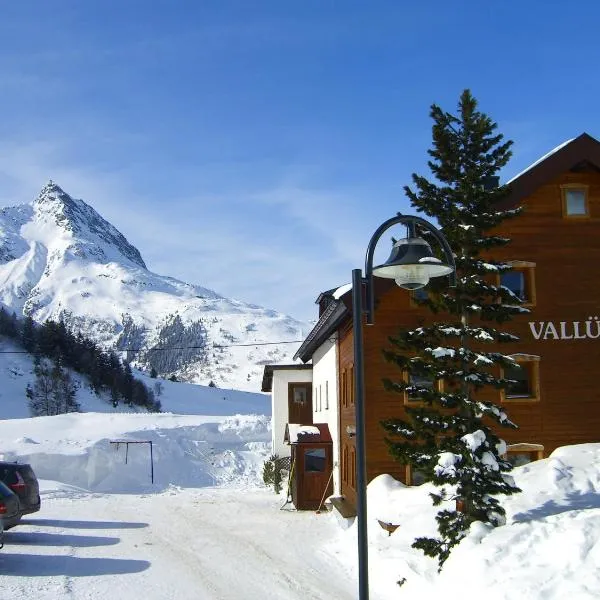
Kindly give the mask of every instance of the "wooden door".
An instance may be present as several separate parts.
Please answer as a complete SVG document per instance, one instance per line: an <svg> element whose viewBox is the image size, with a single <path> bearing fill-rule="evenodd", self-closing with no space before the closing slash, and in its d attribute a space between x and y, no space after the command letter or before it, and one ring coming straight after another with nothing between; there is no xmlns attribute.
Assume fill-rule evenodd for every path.
<svg viewBox="0 0 600 600"><path fill-rule="evenodd" d="M288 422L291 423L304 425L313 423L312 396L312 384L308 382L301 383L288 383Z"/></svg>
<svg viewBox="0 0 600 600"><path fill-rule="evenodd" d="M341 478L341 493L354 507L356 504L356 454L355 437L351 438L342 438L340 448L341 470L340 474Z"/></svg>
<svg viewBox="0 0 600 600"><path fill-rule="evenodd" d="M332 444L321 444L312 446L299 446L298 458L302 461L297 466L299 478L298 501L297 508L304 510L317 510L322 500L333 493L333 487L331 475L332 471Z"/></svg>

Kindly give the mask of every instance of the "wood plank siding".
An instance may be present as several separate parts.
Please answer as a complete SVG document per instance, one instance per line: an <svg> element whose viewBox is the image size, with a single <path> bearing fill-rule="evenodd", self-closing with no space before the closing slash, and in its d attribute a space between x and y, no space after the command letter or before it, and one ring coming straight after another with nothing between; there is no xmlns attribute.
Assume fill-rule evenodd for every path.
<svg viewBox="0 0 600 600"><path fill-rule="evenodd" d="M545 457L560 445L600 441L600 388L598 384L600 365L600 339L590 339L587 333L598 334L595 317L600 317L600 174L597 169L584 167L576 172L569 170L557 174L523 199L524 213L504 223L496 232L512 238L511 245L493 252L493 258L525 262L535 290L535 303L530 314L521 316L501 327L521 337L518 343L501 345L498 349L506 354L520 354L539 358L539 400L504 399L500 392L492 392L497 403L502 403L512 420L520 427L516 430L502 429L500 435L509 443L542 444ZM385 362L381 349L389 346L388 338L401 328L412 328L432 316L427 310L411 305L409 292L394 287L377 297L374 326L364 326L365 403L366 415L367 477L369 481L381 473L389 473L406 483L406 468L390 458L380 421L405 415L402 395L385 392L382 382L383 377L399 379L402 375L398 368ZM344 478L344 456L349 463L355 439L347 434L347 427L354 427L354 402L340 398L340 445L342 492L351 503L356 501L349 474ZM346 322L339 332L339 381L341 397L345 378L354 364L352 329ZM574 217L564 216L564 189L573 185L587 192L588 216Z"/></svg>
<svg viewBox="0 0 600 600"><path fill-rule="evenodd" d="M511 441L543 443L546 455L561 445L600 440L600 391L596 369L600 360L600 339L557 339L551 334L544 339L536 339L530 323L534 323L534 330L538 331L541 323L555 323L559 336L562 321L567 335L573 335L574 323L579 323L580 335L585 332L585 323L589 317L600 316L600 174L596 170L588 172L564 172L539 188L523 201L524 213L501 228L513 242L507 247L494 253L499 258L530 261L536 264L534 271L536 295L536 302L529 315L519 317L506 326L522 339L511 352L539 355L540 399L538 403L507 401L506 405L520 429L506 436ZM587 189L590 217L574 218L563 216L563 186L574 184Z"/></svg>

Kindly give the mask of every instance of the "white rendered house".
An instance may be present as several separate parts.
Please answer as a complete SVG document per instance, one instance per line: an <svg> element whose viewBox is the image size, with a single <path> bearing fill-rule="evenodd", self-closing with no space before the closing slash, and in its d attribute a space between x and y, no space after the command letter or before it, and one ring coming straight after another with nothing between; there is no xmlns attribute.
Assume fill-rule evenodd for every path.
<svg viewBox="0 0 600 600"><path fill-rule="evenodd" d="M313 369L312 373L313 385L313 423L318 424L327 423L333 442L333 483L334 495L338 495L340 491L339 450L338 373L338 355L337 332L328 338L314 352L312 358Z"/></svg>
<svg viewBox="0 0 600 600"><path fill-rule="evenodd" d="M289 457L291 453L290 445L284 441L286 426L289 422L301 425L309 425L313 423L313 406L312 389L313 369L312 364L297 364L288 364L266 365L264 370L261 391L271 393L272 415L272 453L284 457Z"/></svg>

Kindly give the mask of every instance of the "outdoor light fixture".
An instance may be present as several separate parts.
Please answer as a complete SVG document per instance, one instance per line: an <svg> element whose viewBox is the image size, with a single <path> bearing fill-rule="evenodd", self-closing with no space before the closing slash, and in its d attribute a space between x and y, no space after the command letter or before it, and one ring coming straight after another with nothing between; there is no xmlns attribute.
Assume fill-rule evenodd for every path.
<svg viewBox="0 0 600 600"><path fill-rule="evenodd" d="M456 286L456 277L454 257L447 241L440 231L427 221L419 217L399 214L384 222L373 235L367 248L364 279L361 269L353 269L352 274L352 292L354 347L355 395L355 418L357 518L359 600L369 600L368 575L368 541L366 517L367 513L366 489L367 485L366 468L364 378L363 335L363 316L366 316L366 324L371 325L374 321L374 295L373 276L394 279L399 286L407 290L423 288L431 278L448 275L450 287ZM391 227L398 224L406 225L408 229L408 237L395 242L390 256L385 263L373 268L373 257L376 246L382 235ZM433 256L429 243L416 235L416 225L421 229L426 231L440 244L446 263ZM365 290L366 305L363 309L363 286Z"/></svg>
<svg viewBox="0 0 600 600"><path fill-rule="evenodd" d="M399 240L394 243L390 256L385 263L373 268L372 274L379 277L392 279L396 280L397 285L405 289L412 290L424 287L431 278L447 275L453 272L453 267L445 264L433 255L430 245L422 238L415 235L414 223L409 223L408 228L408 237Z"/></svg>

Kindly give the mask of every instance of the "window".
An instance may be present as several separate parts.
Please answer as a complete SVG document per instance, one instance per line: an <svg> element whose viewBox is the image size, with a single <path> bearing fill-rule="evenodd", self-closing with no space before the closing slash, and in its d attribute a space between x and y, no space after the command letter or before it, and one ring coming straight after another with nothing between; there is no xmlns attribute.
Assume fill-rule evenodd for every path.
<svg viewBox="0 0 600 600"><path fill-rule="evenodd" d="M319 411L322 411L322 387L323 386L319 385Z"/></svg>
<svg viewBox="0 0 600 600"><path fill-rule="evenodd" d="M306 393L306 388L304 387L295 386L293 389L293 403L303 405L307 402Z"/></svg>
<svg viewBox="0 0 600 600"><path fill-rule="evenodd" d="M315 449L305 450L304 455L304 473L313 472L324 472L326 467L326 452L324 448L317 448Z"/></svg>
<svg viewBox="0 0 600 600"><path fill-rule="evenodd" d="M588 190L587 186L575 184L567 184L562 187L563 217L578 218L589 216L588 201Z"/></svg>
<svg viewBox="0 0 600 600"><path fill-rule="evenodd" d="M504 376L508 379L513 380L505 390L506 398L527 398L533 395L531 376L528 368L519 365L511 368L505 369Z"/></svg>
<svg viewBox="0 0 600 600"><path fill-rule="evenodd" d="M352 364L342 370L341 377L341 401L342 407L346 407L354 405L355 400L354 397L354 370Z"/></svg>
<svg viewBox="0 0 600 600"><path fill-rule="evenodd" d="M512 269L499 275L499 285L503 286L510 290L526 307L534 306L536 302L535 281L535 263L524 261L512 261L511 264Z"/></svg>
<svg viewBox="0 0 600 600"><path fill-rule="evenodd" d="M314 412L316 412L318 411L317 396L317 388L315 385L314 392L314 409L313 407Z"/></svg>
<svg viewBox="0 0 600 600"><path fill-rule="evenodd" d="M406 467L406 477L407 485L418 486L426 482L426 477L424 472L414 468L412 466L408 465Z"/></svg>
<svg viewBox="0 0 600 600"><path fill-rule="evenodd" d="M518 444L509 445L505 457L514 467L521 466L540 459L544 458L544 446L539 444L520 443Z"/></svg>
<svg viewBox="0 0 600 600"><path fill-rule="evenodd" d="M517 355L512 357L517 363L514 367L504 368L502 374L503 378L513 380L502 392L502 401L539 401L539 357L527 355Z"/></svg>
<svg viewBox="0 0 600 600"><path fill-rule="evenodd" d="M344 446L342 453L342 481L347 484L349 480L349 455L348 446Z"/></svg>
<svg viewBox="0 0 600 600"><path fill-rule="evenodd" d="M527 301L527 291L525 281L525 272L515 270L501 274L501 285L506 287L522 301Z"/></svg>
<svg viewBox="0 0 600 600"><path fill-rule="evenodd" d="M436 380L432 377L428 376L411 374L406 373L405 377L406 382L413 386L439 392L442 391L442 383L440 380ZM410 395L405 391L405 397L404 404L414 404L422 402L421 397Z"/></svg>
<svg viewBox="0 0 600 600"><path fill-rule="evenodd" d="M328 410L329 408L328 386L328 381L326 381L325 384L325 409Z"/></svg>
<svg viewBox="0 0 600 600"><path fill-rule="evenodd" d="M536 459L531 452L522 452L512 451L507 453L507 459L512 465L514 467L522 466L529 463L534 461Z"/></svg>

